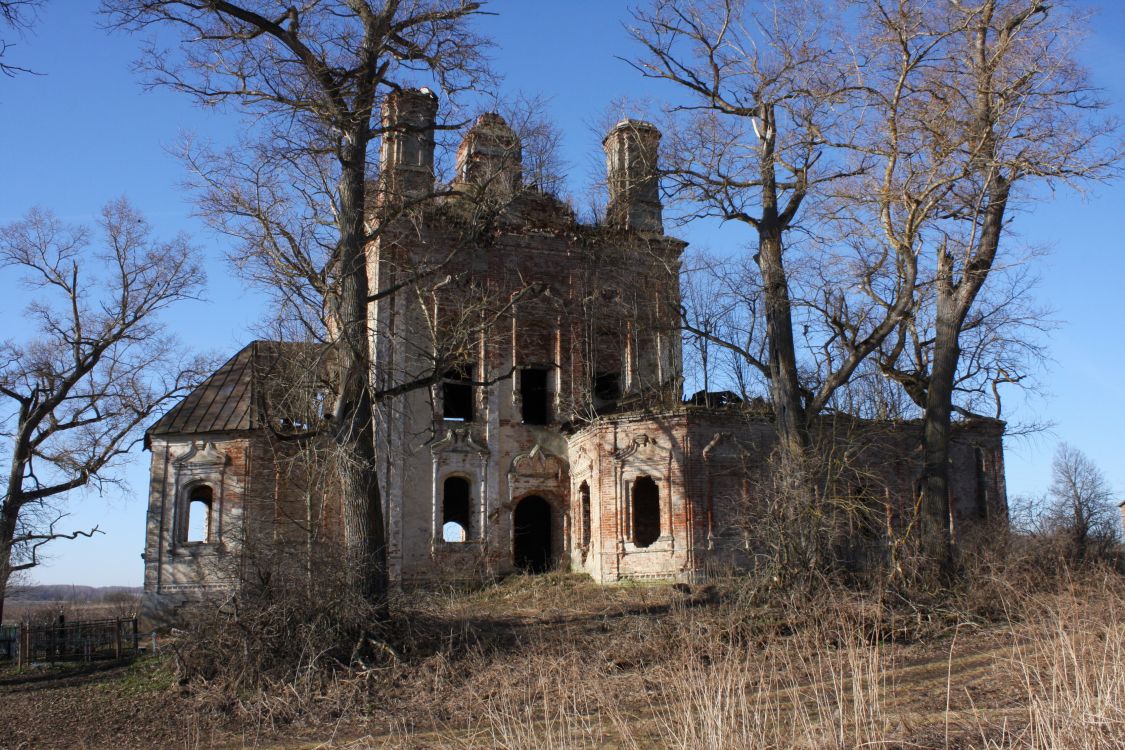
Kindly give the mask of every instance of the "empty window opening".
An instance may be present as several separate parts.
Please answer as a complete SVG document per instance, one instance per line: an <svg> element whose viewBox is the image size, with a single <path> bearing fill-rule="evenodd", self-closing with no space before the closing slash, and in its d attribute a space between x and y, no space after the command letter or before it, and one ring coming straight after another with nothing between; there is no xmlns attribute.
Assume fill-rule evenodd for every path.
<svg viewBox="0 0 1125 750"><path fill-rule="evenodd" d="M213 493L209 486L199 486L192 489L189 495L187 521L185 541L191 543L211 542L212 510Z"/></svg>
<svg viewBox="0 0 1125 750"><path fill-rule="evenodd" d="M470 486L468 481L461 477L451 477L446 479L443 485L442 513L443 537L445 541L461 542L469 539L471 526L470 521Z"/></svg>
<svg viewBox="0 0 1125 750"><path fill-rule="evenodd" d="M591 509L591 498L589 485L584 480L579 487L581 515L581 547L588 548L591 542L592 531L591 526L592 522Z"/></svg>
<svg viewBox="0 0 1125 750"><path fill-rule="evenodd" d="M522 419L525 424L544 425L548 423L550 419L548 380L549 371L544 368L527 368L520 371L520 391L522 406Z"/></svg>
<svg viewBox="0 0 1125 750"><path fill-rule="evenodd" d="M543 573L550 569L552 558L551 531L551 507L542 497L532 495L521 500L513 512L513 558L515 566L522 571L532 573Z"/></svg>
<svg viewBox="0 0 1125 750"><path fill-rule="evenodd" d="M661 527L659 490L655 482L650 477L644 476L637 479L633 484L632 501L633 541L635 547L642 548L648 547L661 536Z"/></svg>
<svg viewBox="0 0 1125 750"><path fill-rule="evenodd" d="M472 368L469 364L446 371L442 389L443 419L469 422L473 421L473 405Z"/></svg>
<svg viewBox="0 0 1125 750"><path fill-rule="evenodd" d="M621 396L621 380L620 373L613 372L611 373L600 373L595 375L593 385L593 394L596 401L603 402L616 402Z"/></svg>
<svg viewBox="0 0 1125 750"><path fill-rule="evenodd" d="M984 452L981 448L976 448L974 452L975 454L975 511L978 518L983 519L988 519L988 499L987 476L986 466Z"/></svg>

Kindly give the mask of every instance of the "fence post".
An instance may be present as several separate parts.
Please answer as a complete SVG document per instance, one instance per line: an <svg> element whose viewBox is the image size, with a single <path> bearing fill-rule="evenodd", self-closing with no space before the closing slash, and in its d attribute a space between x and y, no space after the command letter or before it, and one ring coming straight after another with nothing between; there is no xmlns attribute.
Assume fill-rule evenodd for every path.
<svg viewBox="0 0 1125 750"><path fill-rule="evenodd" d="M29 629L27 623L20 623L19 628L19 657L18 664L21 669L29 664L30 637Z"/></svg>
<svg viewBox="0 0 1125 750"><path fill-rule="evenodd" d="M115 658L119 660L122 658L122 648L121 627L121 623L120 619L114 619L114 632L115 654Z"/></svg>
<svg viewBox="0 0 1125 750"><path fill-rule="evenodd" d="M139 649L138 634L138 621L136 616L134 616L131 621L132 637L132 649L135 656Z"/></svg>

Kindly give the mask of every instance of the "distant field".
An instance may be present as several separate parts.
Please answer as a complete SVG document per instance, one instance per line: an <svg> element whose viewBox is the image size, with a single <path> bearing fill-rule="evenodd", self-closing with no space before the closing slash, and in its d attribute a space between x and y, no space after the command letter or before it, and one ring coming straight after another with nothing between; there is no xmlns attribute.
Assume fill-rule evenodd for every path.
<svg viewBox="0 0 1125 750"><path fill-rule="evenodd" d="M4 605L4 624L14 624L27 621L38 622L56 621L61 613L67 620L86 619L97 619L107 617L131 617L137 612L142 591L142 587L97 587L62 585L23 586L12 593L6 598Z"/></svg>

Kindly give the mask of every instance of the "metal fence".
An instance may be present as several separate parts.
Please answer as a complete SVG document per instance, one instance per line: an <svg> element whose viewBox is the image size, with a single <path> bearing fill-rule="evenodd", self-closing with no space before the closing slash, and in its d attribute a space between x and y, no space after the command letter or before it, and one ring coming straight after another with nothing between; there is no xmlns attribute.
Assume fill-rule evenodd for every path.
<svg viewBox="0 0 1125 750"><path fill-rule="evenodd" d="M10 661L15 660L18 650L20 626L16 625L0 625L0 661Z"/></svg>
<svg viewBox="0 0 1125 750"><path fill-rule="evenodd" d="M4 636L9 629L17 630L15 641L16 658L22 667L36 662L92 661L98 659L118 659L138 651L138 623L136 618L124 619L109 619L65 622L61 617L59 622L47 625L23 624L5 629L0 634L0 656L4 653Z"/></svg>

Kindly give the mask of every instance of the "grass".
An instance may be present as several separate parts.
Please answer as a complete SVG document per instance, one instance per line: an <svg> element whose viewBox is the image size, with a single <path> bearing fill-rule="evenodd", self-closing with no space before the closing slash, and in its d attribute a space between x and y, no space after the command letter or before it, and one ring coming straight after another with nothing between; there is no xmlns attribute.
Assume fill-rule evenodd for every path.
<svg viewBox="0 0 1125 750"><path fill-rule="evenodd" d="M610 606L603 593L562 582L541 584L560 611L575 607L572 596L585 600L586 617L600 608L605 620L615 620L609 640L582 639L583 653L559 653L553 640L514 654L489 653L454 680L466 691L480 689L470 674L482 668L494 684L455 719L434 722L440 731L425 733L423 742L406 732L365 739L367 747L505 748L511 750L557 750L594 747L694 749L742 748L975 747L994 749L1125 748L1125 597L1119 580L1110 577L1098 583L1085 582L1061 593L1026 597L1004 603L1007 619L985 624L970 615L900 643L875 636L896 629L884 622L889 613L856 596L840 595L817 602L810 612L773 611L770 617L749 617L722 604L701 608L687 607L663 588L613 590L617 607ZM479 617L487 605L495 619L536 610L521 594L499 588L468 598ZM563 625L582 621L581 608L573 608ZM647 619L645 635L637 632L633 618ZM527 593L531 601L542 598L541 591ZM468 603L449 601L458 612Z"/></svg>
<svg viewBox="0 0 1125 750"><path fill-rule="evenodd" d="M220 682L173 686L178 679L166 662L142 658L118 675L112 695L172 702L184 748L259 746L460 750L483 748L525 750L775 748L981 748L987 750L1125 748L1125 584L1116 576L1065 583L1046 593L1022 593L1000 586L1004 602L989 601L990 620L973 610L926 612L889 608L871 596L842 590L754 609L737 581L685 594L659 584L601 587L577 577L555 575L511 580L474 591L417 593L402 601L386 643L395 656L359 672L306 673L290 680L274 678L260 695L225 693ZM59 741L59 747L97 744Z"/></svg>
<svg viewBox="0 0 1125 750"><path fill-rule="evenodd" d="M175 673L167 658L160 656L142 656L130 662L117 685L117 689L127 695L140 695L165 692L172 688L175 681Z"/></svg>

